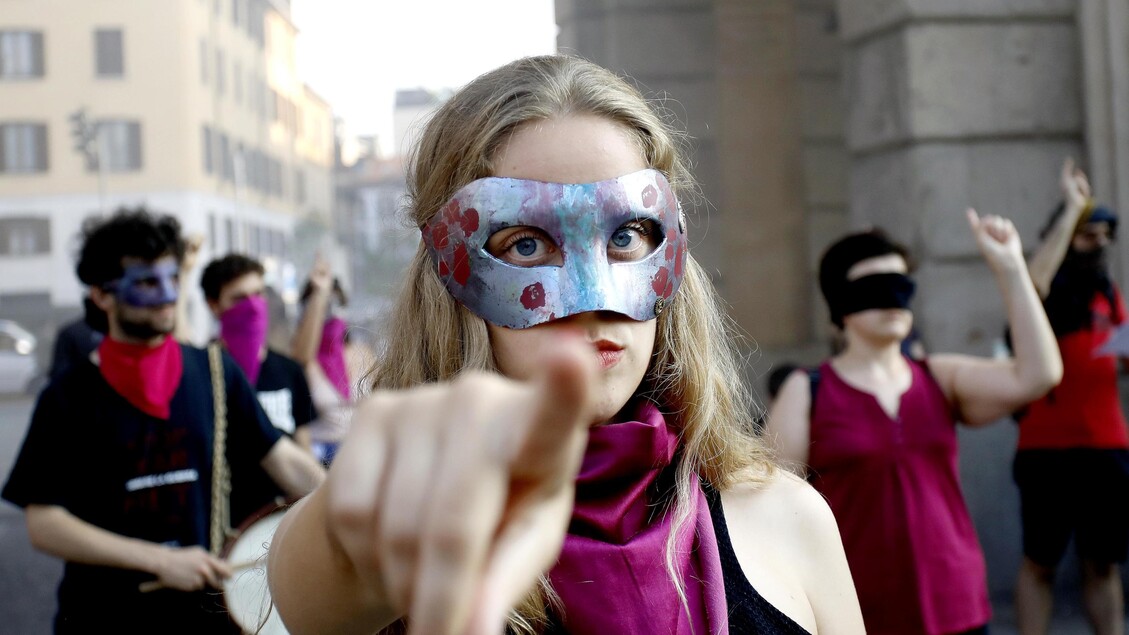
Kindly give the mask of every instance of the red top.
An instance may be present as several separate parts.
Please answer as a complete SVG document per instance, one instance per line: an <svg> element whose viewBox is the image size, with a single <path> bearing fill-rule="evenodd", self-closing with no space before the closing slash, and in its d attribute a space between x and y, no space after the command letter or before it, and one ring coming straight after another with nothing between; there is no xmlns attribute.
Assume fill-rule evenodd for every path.
<svg viewBox="0 0 1129 635"><path fill-rule="evenodd" d="M909 359L913 382L901 398L897 419L891 419L872 394L848 385L827 362L821 366L821 381L812 407L809 464L812 485L826 497L837 520L869 635L937 635L973 629L990 621L985 562L963 498L958 477L956 427L949 403L925 364Z"/></svg>
<svg viewBox="0 0 1129 635"><path fill-rule="evenodd" d="M1062 381L1043 398L1031 404L1020 420L1019 449L1047 449L1090 448L1129 449L1129 436L1120 402L1117 381L1117 358L1111 355L1097 356L1097 351L1110 337L1115 327L1124 321L1125 309L1120 293L1114 288L1116 311L1104 294L1096 293L1092 302L1093 322L1090 329L1076 331L1057 338L1065 370Z"/></svg>

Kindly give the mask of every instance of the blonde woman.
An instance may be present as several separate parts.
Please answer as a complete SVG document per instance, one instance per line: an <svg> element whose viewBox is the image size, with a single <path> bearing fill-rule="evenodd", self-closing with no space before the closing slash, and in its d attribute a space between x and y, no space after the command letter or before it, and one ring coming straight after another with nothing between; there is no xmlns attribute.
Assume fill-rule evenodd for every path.
<svg viewBox="0 0 1129 635"><path fill-rule="evenodd" d="M862 633L861 616L833 518L823 500L801 480L775 468L764 447L750 434L752 406L741 384L728 330L705 274L687 252L686 226L676 196L692 187L671 131L634 88L599 66L571 57L549 56L520 60L473 80L438 111L423 133L409 178L413 218L424 236L399 300L385 352L375 373L375 395L361 404L325 486L293 508L274 539L269 565L273 601L292 633L502 633Z"/></svg>

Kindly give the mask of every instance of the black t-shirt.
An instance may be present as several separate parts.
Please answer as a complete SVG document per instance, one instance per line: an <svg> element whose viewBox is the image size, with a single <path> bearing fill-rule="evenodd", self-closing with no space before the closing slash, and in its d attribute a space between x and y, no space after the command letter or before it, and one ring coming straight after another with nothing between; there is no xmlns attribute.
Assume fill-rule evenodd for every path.
<svg viewBox="0 0 1129 635"><path fill-rule="evenodd" d="M170 404L170 419L161 420L138 410L109 386L96 366L86 360L51 383L39 397L28 432L1 496L22 508L33 504L62 506L80 519L117 534L173 546L208 545L215 412L207 351L182 345L183 376ZM139 595L138 583L151 578L142 572L67 563L59 592L59 615L131 611L143 613L148 603L166 600L171 591ZM226 453L235 482L249 473L262 472L260 462L281 436L260 406L243 373L225 353L223 361L228 423Z"/></svg>
<svg viewBox="0 0 1129 635"><path fill-rule="evenodd" d="M276 428L292 436L298 428L312 422L317 416L304 371L298 363L290 358L268 350L267 355L262 364L255 388L260 403Z"/></svg>
<svg viewBox="0 0 1129 635"><path fill-rule="evenodd" d="M255 388L259 402L276 428L290 436L299 428L316 419L317 415L303 369L297 362L292 359L268 350L267 355L261 365ZM256 513L285 497L284 493L264 471L247 472L242 479L233 478L230 507L232 524L237 528Z"/></svg>

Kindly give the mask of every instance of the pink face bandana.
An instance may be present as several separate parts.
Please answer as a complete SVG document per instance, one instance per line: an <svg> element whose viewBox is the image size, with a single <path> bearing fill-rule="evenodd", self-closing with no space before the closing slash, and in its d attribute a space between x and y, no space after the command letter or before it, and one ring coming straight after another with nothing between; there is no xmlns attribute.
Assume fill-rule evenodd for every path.
<svg viewBox="0 0 1129 635"><path fill-rule="evenodd" d="M521 329L582 312L610 310L640 321L654 319L672 298L682 279L687 242L679 205L664 175L650 168L610 180L586 184L564 184L494 177L476 180L460 189L422 230L424 242L448 291L472 312L495 325ZM563 264L524 267L505 262L486 251L487 240L498 230L519 226L536 228L550 238L561 252ZM643 220L653 224L659 240L657 247L642 258L628 262L609 260L608 246L620 229Z"/></svg>
<svg viewBox="0 0 1129 635"><path fill-rule="evenodd" d="M251 385L255 386L260 372L262 360L261 353L266 341L269 323L268 303L264 296L254 295L243 299L224 312L220 318L220 336L237 365L244 371Z"/></svg>

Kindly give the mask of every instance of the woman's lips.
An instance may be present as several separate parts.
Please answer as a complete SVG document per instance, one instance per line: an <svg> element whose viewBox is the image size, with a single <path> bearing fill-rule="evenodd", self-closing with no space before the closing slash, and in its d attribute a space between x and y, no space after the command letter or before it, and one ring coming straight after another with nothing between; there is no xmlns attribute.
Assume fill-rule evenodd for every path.
<svg viewBox="0 0 1129 635"><path fill-rule="evenodd" d="M607 369L619 363L625 354L624 346L616 343L604 340L593 342L602 369Z"/></svg>

